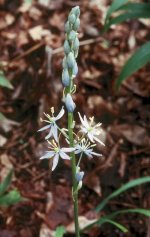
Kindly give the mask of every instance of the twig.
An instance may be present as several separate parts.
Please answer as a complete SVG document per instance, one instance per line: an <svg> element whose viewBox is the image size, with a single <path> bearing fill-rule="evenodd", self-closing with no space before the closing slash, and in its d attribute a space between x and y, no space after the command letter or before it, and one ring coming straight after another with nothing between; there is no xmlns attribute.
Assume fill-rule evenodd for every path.
<svg viewBox="0 0 150 237"><path fill-rule="evenodd" d="M19 60L30 54L35 51L46 44L45 43L44 41L41 42L33 46L26 51L22 53L23 54L17 56L16 58L12 59L8 65L9 66L11 66L14 62ZM97 43L101 41L102 41L102 39L100 35L99 37L92 39L90 39L84 40L80 42L80 46L88 45L90 44ZM53 49L51 53L53 55L63 52L63 47L58 47L60 48Z"/></svg>

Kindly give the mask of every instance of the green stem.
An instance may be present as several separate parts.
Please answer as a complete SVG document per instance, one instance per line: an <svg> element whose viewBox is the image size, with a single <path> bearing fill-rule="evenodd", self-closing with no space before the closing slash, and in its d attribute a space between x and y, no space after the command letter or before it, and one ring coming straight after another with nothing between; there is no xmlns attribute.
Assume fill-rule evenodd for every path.
<svg viewBox="0 0 150 237"><path fill-rule="evenodd" d="M73 151L71 154L71 159L72 173L73 189L72 195L73 195L74 212L75 229L75 231L76 237L80 237L79 229L78 216L78 199L77 182L75 177L76 173L76 164L75 155ZM70 147L74 147L73 130L73 126L72 128L73 122L73 113L68 112L68 131L69 135Z"/></svg>

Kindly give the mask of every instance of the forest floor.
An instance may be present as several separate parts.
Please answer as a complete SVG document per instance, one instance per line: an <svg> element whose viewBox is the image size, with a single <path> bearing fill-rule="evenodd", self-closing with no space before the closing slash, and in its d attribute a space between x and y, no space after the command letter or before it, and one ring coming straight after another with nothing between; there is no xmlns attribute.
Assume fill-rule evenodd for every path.
<svg viewBox="0 0 150 237"><path fill-rule="evenodd" d="M44 112L49 113L50 107L54 106L57 113L62 107L62 88L61 79L63 52L62 46L65 38L64 25L70 10L75 5L74 1L65 0L49 1L49 5L43 4L40 0L32 5L24 4L17 0L11 1L0 0L0 57L1 67L15 89L0 88L0 112L4 114L6 119L0 121L0 177L1 181L5 178L9 170L13 167L14 173L10 189L14 187L18 189L22 196L27 199L7 208L0 207L0 237L49 237L53 235L57 226L64 225L68 232L67 236L72 236L73 208L71 193L71 168L68 162L60 162L56 170L52 173L47 161L39 159L45 151L47 145L43 134L36 131L44 125L40 120ZM107 33L100 35L106 11L110 1L106 0L100 1L86 1L75 1L81 7L81 25L79 33L80 45L78 60L79 72L75 81L78 89L73 98L77 106L76 110L89 117L94 115L96 122L102 122L103 131L101 137L106 147L98 146L96 151L102 154L102 158L96 158L89 160L85 157L82 164L82 168L85 172L85 177L83 181L83 187L79 194L79 209L80 223L82 227L96 216L94 209L105 197L125 183L136 178L150 175L150 138L148 133L150 124L150 77L149 64L136 73L122 84L118 93L114 93L114 84L124 63L134 50L149 39L150 24L142 20L134 20L112 27ZM124 234L109 224L90 230L84 235L90 237L150 237L150 221L141 215L125 214L116 219L128 228L129 232ZM126 208L150 208L150 191L147 185L141 185L111 200L101 215ZM60 124L67 126L64 117ZM79 123L78 115L75 120Z"/></svg>

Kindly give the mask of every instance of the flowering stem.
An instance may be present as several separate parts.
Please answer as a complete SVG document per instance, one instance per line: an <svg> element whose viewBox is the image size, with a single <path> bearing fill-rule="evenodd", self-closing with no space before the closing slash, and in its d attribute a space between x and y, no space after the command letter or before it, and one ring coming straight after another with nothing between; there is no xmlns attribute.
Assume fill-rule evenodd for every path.
<svg viewBox="0 0 150 237"><path fill-rule="evenodd" d="M76 171L76 166L75 155L73 151L71 154L71 159L72 173L73 189L73 196L74 212L75 229L75 231L76 237L80 237L79 229L78 216L78 198L77 185L77 181L75 177ZM70 147L74 147L73 130L72 126L73 122L73 113L68 112L68 129L69 135Z"/></svg>

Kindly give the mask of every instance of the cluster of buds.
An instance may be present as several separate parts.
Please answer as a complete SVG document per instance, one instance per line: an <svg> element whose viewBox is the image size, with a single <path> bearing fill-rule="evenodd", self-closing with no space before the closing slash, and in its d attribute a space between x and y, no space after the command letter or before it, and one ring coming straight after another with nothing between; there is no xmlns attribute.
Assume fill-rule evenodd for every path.
<svg viewBox="0 0 150 237"><path fill-rule="evenodd" d="M76 60L78 54L79 46L78 34L77 31L79 27L80 23L79 17L80 13L80 10L78 6L72 9L68 17L68 19L65 25L66 38L64 44L64 51L65 55L63 61L63 62L62 83L65 88L65 104L68 111L69 112L73 113L74 110L76 106L75 105L72 98L72 94L74 91L74 85L73 80L75 76L76 76L78 72L78 68Z"/></svg>

